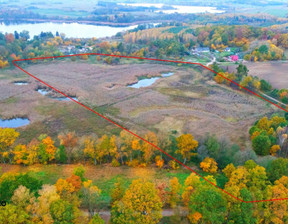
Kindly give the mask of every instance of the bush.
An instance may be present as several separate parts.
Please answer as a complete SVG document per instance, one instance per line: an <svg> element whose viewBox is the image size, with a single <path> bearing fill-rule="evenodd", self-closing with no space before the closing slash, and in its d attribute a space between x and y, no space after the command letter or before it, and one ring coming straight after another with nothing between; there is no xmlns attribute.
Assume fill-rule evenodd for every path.
<svg viewBox="0 0 288 224"><path fill-rule="evenodd" d="M175 161L174 160L170 160L168 163L168 164L171 168L175 170L180 168L179 164Z"/></svg>
<svg viewBox="0 0 288 224"><path fill-rule="evenodd" d="M119 167L120 165L120 164L117 159L114 158L112 161L112 166L115 167Z"/></svg>
<svg viewBox="0 0 288 224"><path fill-rule="evenodd" d="M139 161L136 159L131 160L133 161L127 161L127 165L130 167L137 167L139 165Z"/></svg>

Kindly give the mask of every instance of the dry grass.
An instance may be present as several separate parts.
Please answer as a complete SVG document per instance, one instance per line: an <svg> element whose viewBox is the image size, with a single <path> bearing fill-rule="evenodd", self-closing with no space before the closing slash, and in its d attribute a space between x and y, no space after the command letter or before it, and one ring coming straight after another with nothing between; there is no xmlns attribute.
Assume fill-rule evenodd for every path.
<svg viewBox="0 0 288 224"><path fill-rule="evenodd" d="M226 136L233 140L241 142L248 137L248 130L255 120L266 114L274 112L275 108L270 107L255 97L215 83L207 78L207 71L189 67L179 67L168 65L151 63L131 64L112 65L92 64L81 62L56 61L49 63L37 64L25 68L27 71L67 94L76 95L81 102L100 113L105 115L121 125L137 131L158 130L168 133L176 129L178 133L191 132L196 138L208 132L220 136ZM47 133L55 137L62 130L74 130L81 135L92 133L100 135L111 133L115 134L119 133L120 129L82 107L72 102L60 102L41 95L34 90L40 84L29 78L25 78L31 83L26 86L16 86L11 82L19 78L11 71L11 76L7 79L0 80L0 85L4 90L0 89L1 107L0 111L2 116L29 115L32 124L22 130L22 136L29 139L40 133ZM160 79L150 87L137 89L128 88L127 85L136 82L138 76L154 76L164 72L175 72L173 76ZM16 92L17 96L13 96Z"/></svg>

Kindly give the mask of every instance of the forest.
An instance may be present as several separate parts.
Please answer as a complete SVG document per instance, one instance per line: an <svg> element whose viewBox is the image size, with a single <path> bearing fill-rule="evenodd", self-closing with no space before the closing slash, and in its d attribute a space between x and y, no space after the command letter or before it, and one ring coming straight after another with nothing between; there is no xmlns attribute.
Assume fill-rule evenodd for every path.
<svg viewBox="0 0 288 224"><path fill-rule="evenodd" d="M166 152L191 167L197 167L202 170L206 179L219 186L236 197L246 201L264 200L274 198L284 198L288 196L288 161L287 157L288 147L287 136L288 116L282 117L275 114L270 118L264 117L254 123L250 130L253 151L248 155L241 152L240 147L225 140L216 138L209 135L198 141L190 134L183 134L177 137L158 134L151 132L145 134L144 139L158 146ZM192 223L205 222L222 223L226 220L238 223L263 223L263 213L266 221L285 223L287 219L287 200L256 203L242 203L221 191L192 172L181 185L177 177L170 178L168 182L155 183L146 179L135 179L127 186L118 179L110 193L111 223L127 223L127 220L149 223L158 223L162 217L161 210L167 208L176 209L182 207L187 211L187 218ZM15 129L7 128L0 128L1 162L29 166L35 164L50 164L89 163L98 166L108 165L114 167L122 166L147 168L155 166L159 169L170 170L184 169L174 160L165 155L145 141L140 140L124 130L117 136L78 136L73 132L62 133L54 140L44 134L34 139L27 145L16 144L19 134ZM81 165L74 169L73 175L65 179L59 179L50 185L44 184L33 173L3 173L0 178L0 200L8 203L4 210L0 209L0 219L2 223L23 223L28 222L63 223L86 223L88 218L90 223L105 223L97 213L101 209L98 199L102 191L90 180L85 177L85 168ZM82 209L88 209L89 216L85 216ZM174 218L182 219L186 217L179 216Z"/></svg>

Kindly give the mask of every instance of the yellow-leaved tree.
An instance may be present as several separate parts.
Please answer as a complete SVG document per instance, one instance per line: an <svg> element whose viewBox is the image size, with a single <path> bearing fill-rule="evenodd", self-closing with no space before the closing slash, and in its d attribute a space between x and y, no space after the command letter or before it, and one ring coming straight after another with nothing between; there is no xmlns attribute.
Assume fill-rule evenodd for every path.
<svg viewBox="0 0 288 224"><path fill-rule="evenodd" d="M217 163L215 160L215 159L207 157L200 163L200 167L204 170L202 171L208 172L212 174L217 173L217 168L218 170Z"/></svg>
<svg viewBox="0 0 288 224"><path fill-rule="evenodd" d="M176 150L177 155L178 154L181 154L184 160L183 164L184 163L185 164L187 160L188 160L192 157L190 156L196 155L196 148L198 147L198 143L191 134L182 134L182 135L176 138L178 150Z"/></svg>
<svg viewBox="0 0 288 224"><path fill-rule="evenodd" d="M111 214L111 222L117 224L136 223L155 224L159 222L162 217L162 203L160 198L157 193L157 191L153 183L144 180L138 179L139 180L134 180L127 190L126 190L122 199L114 203L112 207Z"/></svg>

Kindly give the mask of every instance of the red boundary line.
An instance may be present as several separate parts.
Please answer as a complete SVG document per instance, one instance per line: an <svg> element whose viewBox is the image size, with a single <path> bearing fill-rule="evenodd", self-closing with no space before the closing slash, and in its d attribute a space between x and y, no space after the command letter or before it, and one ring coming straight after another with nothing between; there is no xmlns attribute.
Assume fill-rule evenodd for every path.
<svg viewBox="0 0 288 224"><path fill-rule="evenodd" d="M47 86L80 105L101 117L133 135L151 145L166 155L186 168L214 186L238 201L245 203L266 202L271 201L288 200L288 198L279 198L263 200L246 201L239 198L226 191L204 177L178 160L167 153L161 149L157 146L141 137L125 128L106 117L77 101L55 88L36 77L25 70L16 64L15 62L19 61L40 60L47 59L64 58L74 56L92 55L107 56L123 58L139 59L143 60L156 61L176 63L189 64L198 65L214 73L231 82L253 94L264 100L281 109L288 112L288 110L285 109L254 92L246 88L216 72L208 67L199 63L187 62L173 60L169 60L150 58L146 58L129 56L115 55L95 53L89 53L85 54L79 54L59 56L45 57L32 58L26 59L18 59L12 61L15 66L30 76Z"/></svg>

